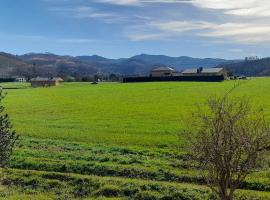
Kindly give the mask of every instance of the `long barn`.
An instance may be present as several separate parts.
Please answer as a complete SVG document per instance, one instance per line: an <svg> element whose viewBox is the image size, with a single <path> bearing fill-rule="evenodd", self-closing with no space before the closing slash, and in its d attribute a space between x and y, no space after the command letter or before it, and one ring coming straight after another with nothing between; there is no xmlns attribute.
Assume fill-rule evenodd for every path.
<svg viewBox="0 0 270 200"><path fill-rule="evenodd" d="M205 68L199 67L201 68L188 69L183 71L182 74L184 76L194 77L203 76L224 76L225 80L227 77L227 71L223 68Z"/></svg>
<svg viewBox="0 0 270 200"><path fill-rule="evenodd" d="M208 82L218 82L226 80L228 76L227 77L227 72L225 69L221 68L202 68L188 69L184 71L181 73L177 72L172 68L157 68L157 69L153 75L153 69L151 72L150 76L134 77L124 77L123 80L124 83L135 82L152 82L173 81L189 81Z"/></svg>

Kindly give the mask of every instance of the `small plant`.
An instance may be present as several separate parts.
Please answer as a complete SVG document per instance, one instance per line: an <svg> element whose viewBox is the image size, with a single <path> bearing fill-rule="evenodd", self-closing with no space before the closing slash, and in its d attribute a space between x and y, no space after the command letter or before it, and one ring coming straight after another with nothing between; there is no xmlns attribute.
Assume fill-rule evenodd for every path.
<svg viewBox="0 0 270 200"><path fill-rule="evenodd" d="M18 136L17 136L15 131L12 128L12 126L8 115L5 111L5 107L3 105L3 100L5 96L2 89L1 87L0 92L0 167L6 167L14 148L17 140L18 140Z"/></svg>
<svg viewBox="0 0 270 200"><path fill-rule="evenodd" d="M113 185L105 185L95 192L95 196L99 196L112 197L117 197L121 195L121 188L117 186Z"/></svg>
<svg viewBox="0 0 270 200"><path fill-rule="evenodd" d="M132 183L128 183L130 184L126 184L123 188L122 190L124 195L124 196L131 197L135 195L140 192L140 187L139 189L138 185Z"/></svg>
<svg viewBox="0 0 270 200"><path fill-rule="evenodd" d="M134 198L136 200L158 200L162 197L161 196L158 192L148 191L141 191L143 192L139 192Z"/></svg>

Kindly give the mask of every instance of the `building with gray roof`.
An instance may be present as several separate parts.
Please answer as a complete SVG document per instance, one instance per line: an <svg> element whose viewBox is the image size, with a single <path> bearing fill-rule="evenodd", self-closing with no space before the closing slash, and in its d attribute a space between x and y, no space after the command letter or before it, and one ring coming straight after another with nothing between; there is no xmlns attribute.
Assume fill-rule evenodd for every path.
<svg viewBox="0 0 270 200"><path fill-rule="evenodd" d="M154 77L164 77L173 76L176 71L176 70L170 67L166 66L160 66L162 67L158 67L151 70L151 76Z"/></svg>
<svg viewBox="0 0 270 200"><path fill-rule="evenodd" d="M227 71L223 68L201 68L203 67L199 68L189 69L183 71L182 74L184 76L224 76L225 79L227 76Z"/></svg>

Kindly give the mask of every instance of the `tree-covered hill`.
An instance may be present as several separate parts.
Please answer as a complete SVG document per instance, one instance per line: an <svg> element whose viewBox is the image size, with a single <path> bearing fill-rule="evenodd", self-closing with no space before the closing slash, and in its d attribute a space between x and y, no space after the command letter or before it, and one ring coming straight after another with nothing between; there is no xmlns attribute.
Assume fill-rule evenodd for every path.
<svg viewBox="0 0 270 200"><path fill-rule="evenodd" d="M237 75L254 76L270 76L270 58L264 58L262 59L250 61L245 61L238 63L227 64L219 65L219 67L223 67L227 69Z"/></svg>
<svg viewBox="0 0 270 200"><path fill-rule="evenodd" d="M97 55L89 56L79 56L75 57L71 56L64 56L47 53L31 53L19 56L4 53L0 53L0 74L7 76L15 76L13 75L30 77L39 76L72 76L74 77L91 76L97 73L107 74L130 75L148 75L151 70L152 69L157 66L169 66L174 68L179 71L190 68L205 67L214 67L221 64L240 62L236 60L230 60L211 58L195 58L183 56L177 57L171 57L163 55L152 55L142 54L129 58L111 59L102 57Z"/></svg>

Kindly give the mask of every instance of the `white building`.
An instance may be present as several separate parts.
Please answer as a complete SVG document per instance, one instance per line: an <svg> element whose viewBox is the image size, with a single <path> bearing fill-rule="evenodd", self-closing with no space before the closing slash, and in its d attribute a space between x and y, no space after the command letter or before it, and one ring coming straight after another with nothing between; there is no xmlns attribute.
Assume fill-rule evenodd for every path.
<svg viewBox="0 0 270 200"><path fill-rule="evenodd" d="M155 69L151 70L151 76L154 77L164 77L173 76L176 71L176 70L170 67L167 67L166 66L162 67L154 68Z"/></svg>
<svg viewBox="0 0 270 200"><path fill-rule="evenodd" d="M26 78L22 77L15 77L15 82L26 82Z"/></svg>

